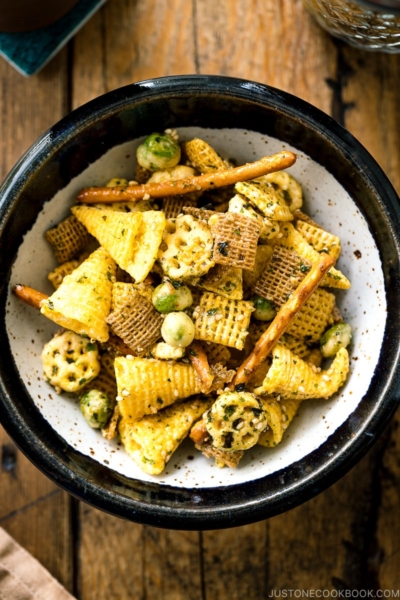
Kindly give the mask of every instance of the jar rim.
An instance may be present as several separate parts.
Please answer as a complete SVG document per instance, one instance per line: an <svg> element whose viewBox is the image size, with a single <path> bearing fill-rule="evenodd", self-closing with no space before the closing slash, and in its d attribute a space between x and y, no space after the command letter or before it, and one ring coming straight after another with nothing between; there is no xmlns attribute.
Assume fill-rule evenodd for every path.
<svg viewBox="0 0 400 600"><path fill-rule="evenodd" d="M400 15L400 0L354 0L359 4L376 11L392 13Z"/></svg>

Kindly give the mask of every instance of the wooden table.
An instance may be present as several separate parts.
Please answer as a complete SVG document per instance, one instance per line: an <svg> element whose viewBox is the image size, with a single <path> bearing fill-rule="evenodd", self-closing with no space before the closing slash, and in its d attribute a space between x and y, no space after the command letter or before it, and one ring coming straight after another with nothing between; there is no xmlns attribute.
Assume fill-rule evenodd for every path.
<svg viewBox="0 0 400 600"><path fill-rule="evenodd" d="M364 459L347 476L321 495L288 513L257 524L224 531L196 532L166 531L125 522L80 503L55 486L24 458L4 432L0 432L2 449L0 475L0 525L10 533L80 600L142 599L149 600L255 600L266 598L274 590L294 589L307 590L399 589L400 585L400 436L398 416ZM370 150L400 192L400 56L367 53L351 49L322 32L305 11L300 0L110 0L41 74L26 80L0 59L0 178L4 177L17 159L38 136L70 110L107 91L141 79L173 74L221 74L253 79L288 91L314 104L344 125Z"/></svg>

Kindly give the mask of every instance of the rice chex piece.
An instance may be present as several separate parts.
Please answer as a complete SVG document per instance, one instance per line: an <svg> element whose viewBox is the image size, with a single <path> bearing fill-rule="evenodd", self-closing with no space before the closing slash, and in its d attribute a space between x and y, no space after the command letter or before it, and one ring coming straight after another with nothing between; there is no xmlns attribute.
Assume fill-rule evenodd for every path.
<svg viewBox="0 0 400 600"><path fill-rule="evenodd" d="M88 231L78 220L73 214L55 227L48 230L45 234L46 239L52 246L56 259L59 264L65 263L73 258L83 250L88 243L90 238Z"/></svg>
<svg viewBox="0 0 400 600"><path fill-rule="evenodd" d="M284 433L297 413L302 401L287 399L279 402L271 398L260 399L267 414L268 428L262 432L258 440L258 444L267 447L274 447L282 441Z"/></svg>
<svg viewBox="0 0 400 600"><path fill-rule="evenodd" d="M143 282L152 269L157 258L158 251L161 243L166 221L163 211L155 211L153 210L142 213L142 220L136 238L136 249L126 270L137 283Z"/></svg>
<svg viewBox="0 0 400 600"><path fill-rule="evenodd" d="M295 223L295 227L312 247L318 252L326 252L336 260L338 259L341 251L341 245L340 238L322 229L300 220Z"/></svg>
<svg viewBox="0 0 400 600"><path fill-rule="evenodd" d="M119 305L108 317L107 321L114 333L118 335L134 352L138 356L143 356L154 344L161 336L160 330L163 322L162 316L157 312L151 303L136 290L132 289L124 304Z"/></svg>
<svg viewBox="0 0 400 600"><path fill-rule="evenodd" d="M192 165L201 173L210 173L219 170L225 170L228 166L215 150L205 141L199 138L195 138L183 144L185 151Z"/></svg>
<svg viewBox="0 0 400 600"><path fill-rule="evenodd" d="M63 327L82 335L86 335L100 342L107 342L109 334L106 318L109 314L111 306L112 282L116 272L116 263L105 249L101 247L94 252L78 267L71 274L66 276L58 289L48 298L41 303L41 311L46 317Z"/></svg>
<svg viewBox="0 0 400 600"><path fill-rule="evenodd" d="M318 342L329 323L333 308L335 304L335 295L320 288L317 288L310 297L295 317L287 330L287 333L298 338L303 338L310 342Z"/></svg>
<svg viewBox="0 0 400 600"><path fill-rule="evenodd" d="M197 287L202 288L228 298L239 300L243 299L243 271L239 268L218 264L211 268L209 272L198 281Z"/></svg>
<svg viewBox="0 0 400 600"><path fill-rule="evenodd" d="M224 365L227 364L231 357L231 353L227 347L216 343L209 342L204 345L204 349L206 353L208 360L209 365L214 365L217 363Z"/></svg>
<svg viewBox="0 0 400 600"><path fill-rule="evenodd" d="M272 185L260 178L249 181L236 183L235 190L245 197L255 206L261 211L263 215L276 221L289 221L293 219L292 213L280 194L276 192Z"/></svg>
<svg viewBox="0 0 400 600"><path fill-rule="evenodd" d="M140 418L146 414L152 414L180 400L201 392L201 381L192 366L187 364L154 359L117 357L114 363L117 381L119 405L122 418L133 420Z"/></svg>
<svg viewBox="0 0 400 600"><path fill-rule="evenodd" d="M279 308L286 302L296 289L311 267L311 263L303 259L297 254L283 247L276 246L271 257L268 261L260 277L253 288L255 293L272 302Z"/></svg>
<svg viewBox="0 0 400 600"><path fill-rule="evenodd" d="M278 343L272 350L272 364L261 386L254 389L254 393L262 395L271 395L280 396L281 400L288 399L301 400L315 398L328 398L338 391L345 381L349 370L349 357L346 349L341 347L328 370L316 372L314 367L293 354L289 349Z"/></svg>
<svg viewBox="0 0 400 600"><path fill-rule="evenodd" d="M260 232L260 223L256 220L240 214L225 213L215 215L210 219L210 223L214 239L214 259L216 263L250 270L254 267L256 255L257 244Z"/></svg>
<svg viewBox="0 0 400 600"><path fill-rule="evenodd" d="M300 255L303 259L311 262L312 264L318 261L320 257L318 251L311 246L299 231L297 231L291 223L283 223L281 226L281 233L283 234L279 241L279 245L283 246ZM321 284L323 286L328 286L341 289L350 289L350 281L338 270L333 267L331 267L325 276Z"/></svg>
<svg viewBox="0 0 400 600"><path fill-rule="evenodd" d="M195 323L195 339L214 342L233 347L239 350L243 349L249 326L251 314L254 310L253 304L246 301L228 299L210 292L205 292L201 297L199 309L196 313L198 314Z"/></svg>
<svg viewBox="0 0 400 600"><path fill-rule="evenodd" d="M163 202L162 209L167 219L174 218L183 213L183 207L197 207L197 196L192 198L184 196L171 196L164 199ZM190 197L190 194L186 195Z"/></svg>
<svg viewBox="0 0 400 600"><path fill-rule="evenodd" d="M142 219L142 213L138 212L132 213L124 213L107 208L107 209L98 208L91 206L79 205L71 208L72 212L77 218L110 254L121 268L127 271L134 251L137 246L136 236L138 232Z"/></svg>
<svg viewBox="0 0 400 600"><path fill-rule="evenodd" d="M127 453L138 465L145 472L152 475L158 475L163 471L167 463L180 444L188 435L192 426L211 405L212 400L205 398L191 398L184 402L180 402L156 413L144 416L137 420L132 420L124 418L119 422L119 431L121 439Z"/></svg>

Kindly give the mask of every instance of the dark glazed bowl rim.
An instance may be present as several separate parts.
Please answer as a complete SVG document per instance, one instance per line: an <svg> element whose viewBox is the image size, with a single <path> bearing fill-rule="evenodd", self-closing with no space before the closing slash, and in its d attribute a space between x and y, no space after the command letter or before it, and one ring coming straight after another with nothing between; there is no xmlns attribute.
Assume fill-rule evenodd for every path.
<svg viewBox="0 0 400 600"><path fill-rule="evenodd" d="M14 167L0 188L0 304L3 315L0 322L0 341L4 356L0 365L0 416L3 426L22 451L42 471L59 485L78 498L114 515L145 524L168 528L201 530L237 526L271 517L296 506L314 496L332 484L351 468L367 451L386 425L398 405L400 377L398 365L400 325L396 299L399 293L400 220L399 199L388 179L372 157L352 135L324 113L302 100L282 91L254 82L226 77L193 75L168 77L140 82L110 92L73 111L38 139ZM30 178L56 155L59 149L81 131L130 106L163 98L196 97L216 97L270 109L312 131L358 174L373 197L371 213L367 209L362 211L374 233L374 220L376 216L382 221L386 236L392 246L389 259L381 252L388 309L388 316L380 359L367 393L354 412L320 447L294 464L260 479L236 485L211 488L186 489L129 479L107 468L70 447L48 424L33 403L19 377L12 359L4 321L7 289L12 259L6 259L8 223L15 217L18 198ZM17 403L12 401L12 396L25 400Z"/></svg>

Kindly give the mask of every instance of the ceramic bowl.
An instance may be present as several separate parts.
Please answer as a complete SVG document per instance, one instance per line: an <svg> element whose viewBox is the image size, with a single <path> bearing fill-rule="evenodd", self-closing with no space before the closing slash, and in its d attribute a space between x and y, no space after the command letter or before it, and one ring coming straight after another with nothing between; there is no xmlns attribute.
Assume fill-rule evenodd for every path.
<svg viewBox="0 0 400 600"><path fill-rule="evenodd" d="M0 253L1 257L1 376L0 419L7 431L33 463L67 491L99 508L131 520L168 528L197 529L227 527L257 521L292 508L329 486L361 458L385 426L396 407L399 395L399 233L400 229L398 197L376 162L348 132L326 115L306 103L281 91L244 80L204 76L183 76L146 81L111 92L74 111L44 134L27 152L6 179L0 191L1 205ZM186 441L172 458L164 473L156 478L145 474L131 461L117 442L107 442L83 421L76 401L65 395L58 396L43 380L40 352L57 328L32 308L21 304L10 292L11 286L20 282L50 294L46 273L56 265L42 233L67 215L77 193L83 186L100 185L112 177L133 177L136 146L149 132L177 127L182 140L197 135L205 138L223 155L244 163L285 148L295 151L299 159L289 171L302 183L306 199L305 210L319 223L341 238L343 248L338 267L353 281L351 289L336 295L346 320L352 324L351 371L346 385L332 399L305 402L282 442L275 449L252 448L236 470L217 469Z"/></svg>

